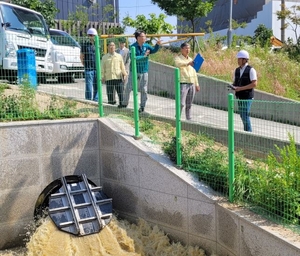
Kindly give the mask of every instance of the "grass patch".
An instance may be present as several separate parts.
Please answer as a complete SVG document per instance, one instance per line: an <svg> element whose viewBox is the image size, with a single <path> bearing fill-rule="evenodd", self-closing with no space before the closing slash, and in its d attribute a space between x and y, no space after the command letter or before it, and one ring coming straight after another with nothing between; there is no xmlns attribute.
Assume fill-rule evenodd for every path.
<svg viewBox="0 0 300 256"><path fill-rule="evenodd" d="M242 48L249 52L250 56L249 64L256 69L258 77L258 82L257 89L263 91L276 95L300 101L300 85L299 81L300 67L299 63L294 60L291 60L285 52L270 52L268 48L263 48L251 46ZM204 45L200 51L205 60L199 72L204 75L212 77L229 82L232 82L233 73L237 65L236 55L239 48L231 48L224 50L219 49L215 47L209 47ZM167 65L174 66L174 57L178 54L168 49L162 49L157 53L150 56L151 60L162 63ZM193 57L193 53L191 53L191 57Z"/></svg>
<svg viewBox="0 0 300 256"><path fill-rule="evenodd" d="M290 145L280 148L275 145L273 151L271 151L265 159L247 159L242 151L235 153L235 163L234 202L248 207L254 211L276 222L287 226L300 228L300 156L293 137L289 135ZM182 131L182 169L196 174L199 180L207 184L214 190L227 197L229 189L228 178L228 148L209 137L204 134L196 134L186 131ZM141 127L144 127L143 131L147 136L158 144L162 145L163 150L176 165L176 147L175 128L169 124L149 119L141 120Z"/></svg>
<svg viewBox="0 0 300 256"><path fill-rule="evenodd" d="M7 121L30 120L51 119L55 119L77 117L79 116L79 112L77 110L77 103L74 101L65 99L55 96L40 97L38 101L36 92L33 88L28 85L21 85L14 89L7 85L2 84L0 87L0 115L1 121Z"/></svg>

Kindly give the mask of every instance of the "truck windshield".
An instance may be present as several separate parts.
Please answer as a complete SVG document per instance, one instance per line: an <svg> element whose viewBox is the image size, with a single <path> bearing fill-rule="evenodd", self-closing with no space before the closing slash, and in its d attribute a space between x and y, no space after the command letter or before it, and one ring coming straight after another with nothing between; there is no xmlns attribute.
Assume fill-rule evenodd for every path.
<svg viewBox="0 0 300 256"><path fill-rule="evenodd" d="M68 46L75 47L80 47L79 43L72 37L67 33L63 31L59 31L51 30L50 28L50 34L52 43L56 45Z"/></svg>
<svg viewBox="0 0 300 256"><path fill-rule="evenodd" d="M31 35L35 35L47 37L49 36L49 33L46 25L44 20L42 16L36 13L29 10L27 10L8 5L0 5L1 10L3 19L5 27L8 30L12 30L26 33Z"/></svg>

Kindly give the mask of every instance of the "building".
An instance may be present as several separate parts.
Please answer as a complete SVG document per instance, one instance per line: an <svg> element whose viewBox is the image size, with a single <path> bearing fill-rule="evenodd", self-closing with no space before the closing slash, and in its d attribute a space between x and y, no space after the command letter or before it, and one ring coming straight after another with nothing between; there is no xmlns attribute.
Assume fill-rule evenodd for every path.
<svg viewBox="0 0 300 256"><path fill-rule="evenodd" d="M85 29L75 29L77 35L80 36L84 35L84 31L86 31L89 27L93 27L99 31L103 34L106 34L108 29L114 27L120 27L119 20L119 16L117 15L119 8L119 0L54 0L54 1L59 12L55 18L57 21L55 29L66 30L63 24L63 20L68 20L69 14L74 13L82 6L87 9L88 17L89 21ZM113 5L113 10L109 12L105 11L105 6L109 5ZM67 29L69 33L71 33L71 29ZM72 33L74 34L74 28Z"/></svg>
<svg viewBox="0 0 300 256"><path fill-rule="evenodd" d="M240 28L232 31L232 34L241 35L248 35L253 36L255 31L260 24L264 24L267 28L272 29L275 37L281 39L281 20L277 19L276 12L281 10L281 0L253 0L249 1L245 0L231 0L234 2L232 6L232 19L239 23L246 22L248 26L244 29ZM199 24L195 32L203 32L204 29L206 32L208 27L205 23L209 20L213 21L211 26L214 32L222 36L227 35L230 17L230 0L218 0L212 12L206 17L199 19ZM285 40L291 38L295 41L296 37L292 27L290 25L285 31ZM300 0L285 0L285 6L289 8L294 5L300 5ZM297 28L298 34L300 36L300 28Z"/></svg>
<svg viewBox="0 0 300 256"><path fill-rule="evenodd" d="M88 16L89 17L89 21L97 22L102 21L106 22L117 23L119 22L118 17L114 17L114 12L119 9L119 0L54 0L54 1L59 12L56 17L56 19L61 20L67 20L69 15L69 13L75 13L78 7L83 6L87 8ZM113 6L115 11L110 11L112 12L105 13L105 9L102 7L104 7L110 4Z"/></svg>

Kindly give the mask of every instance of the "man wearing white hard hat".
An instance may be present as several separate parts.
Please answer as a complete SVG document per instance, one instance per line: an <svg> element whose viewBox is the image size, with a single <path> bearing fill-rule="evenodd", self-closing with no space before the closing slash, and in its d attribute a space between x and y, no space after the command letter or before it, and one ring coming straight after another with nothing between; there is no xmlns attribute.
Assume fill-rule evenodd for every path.
<svg viewBox="0 0 300 256"><path fill-rule="evenodd" d="M235 92L236 97L238 100L238 105L239 113L243 123L244 131L252 132L252 128L250 118L250 111L252 103L254 96L254 89L257 85L257 74L255 69L248 64L249 54L246 50L242 50L237 53L238 65L239 67L235 69L234 76L233 86L231 87Z"/></svg>
<svg viewBox="0 0 300 256"><path fill-rule="evenodd" d="M84 66L85 70L85 85L86 83L85 92L85 99L89 100L98 101L97 84L96 62L95 45L95 41L94 39L97 34L98 36L97 30L93 28L89 28L87 32L88 38L89 36L89 41L82 44L81 49L81 61Z"/></svg>

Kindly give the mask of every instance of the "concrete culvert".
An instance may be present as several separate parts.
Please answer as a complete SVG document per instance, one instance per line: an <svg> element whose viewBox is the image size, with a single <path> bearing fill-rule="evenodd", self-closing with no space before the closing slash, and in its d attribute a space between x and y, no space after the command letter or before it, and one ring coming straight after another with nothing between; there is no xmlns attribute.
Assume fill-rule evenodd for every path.
<svg viewBox="0 0 300 256"><path fill-rule="evenodd" d="M35 220L49 215L52 220L59 230L78 236L82 236L100 232L112 219L112 199L107 197L101 187L97 187L92 181L88 180L85 174L78 176L77 175L65 176L55 180L46 187L39 196L36 203L34 213Z"/></svg>

